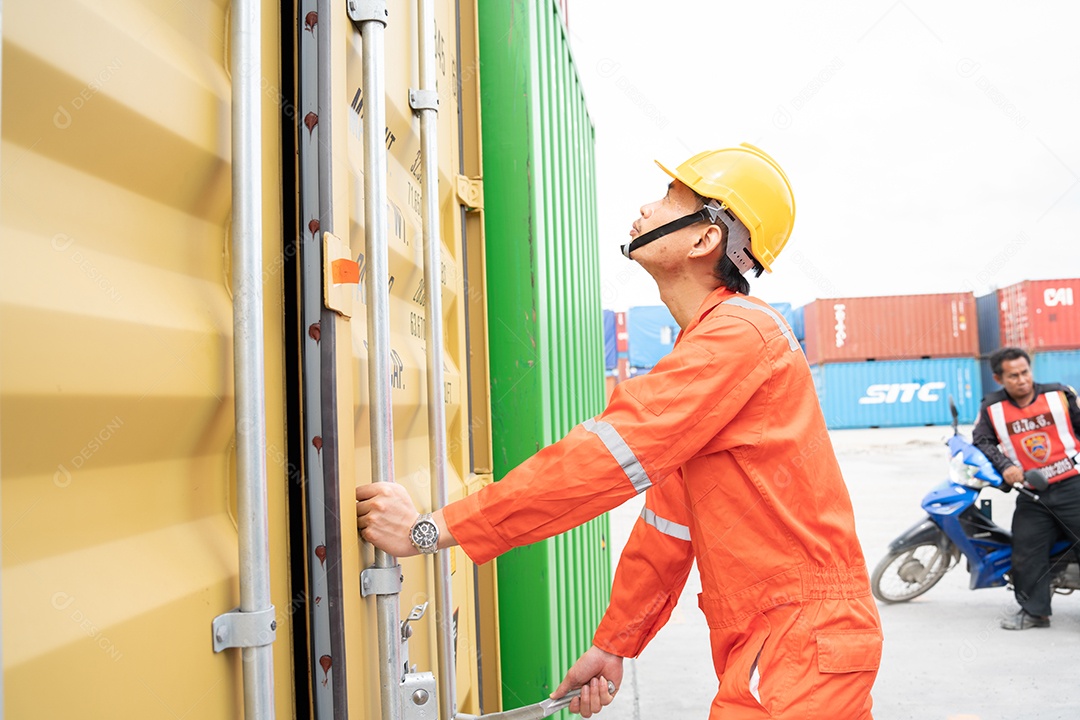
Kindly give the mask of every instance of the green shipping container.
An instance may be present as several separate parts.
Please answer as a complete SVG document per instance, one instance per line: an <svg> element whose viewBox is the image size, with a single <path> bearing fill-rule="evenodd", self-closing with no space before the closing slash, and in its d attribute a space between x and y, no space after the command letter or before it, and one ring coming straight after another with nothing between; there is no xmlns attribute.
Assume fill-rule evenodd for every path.
<svg viewBox="0 0 1080 720"><path fill-rule="evenodd" d="M479 20L483 130L493 455L496 480L545 446L563 437L576 424L599 413L604 407L604 369L595 184L594 134L559 8L552 0L479 0ZM559 537L506 553L498 562L500 625L504 706L510 708L543 699L558 684L566 670L591 644L591 637L608 603L611 579L606 515Z"/></svg>

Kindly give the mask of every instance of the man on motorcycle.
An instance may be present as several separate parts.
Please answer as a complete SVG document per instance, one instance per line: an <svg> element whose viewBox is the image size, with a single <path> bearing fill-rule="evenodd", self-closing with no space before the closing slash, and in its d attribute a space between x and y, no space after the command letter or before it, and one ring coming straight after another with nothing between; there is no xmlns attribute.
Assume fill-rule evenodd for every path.
<svg viewBox="0 0 1080 720"><path fill-rule="evenodd" d="M828 434L808 365L790 328L769 305L747 296L746 272L767 270L788 239L794 221L794 201L787 178L772 158L751 145L702 152L668 173L674 179L661 199L643 206L623 252L649 271L682 331L672 352L647 374L617 385L607 409L511 471L503 480L427 516L420 516L400 485L378 483L357 487L358 524L363 538L395 556L416 553L409 529L428 522L437 526L436 538L422 548L426 553L458 543L476 563L577 526L645 491L645 508L619 561L610 605L589 649L573 666L554 695L582 686L570 709L587 717L612 701L602 677L620 683L623 657L636 657L668 619L696 559L704 588L698 600L710 627L712 658L719 681L710 718L820 720L841 714L847 720L871 720L870 692L880 663L882 635L848 495Z"/></svg>
<svg viewBox="0 0 1080 720"><path fill-rule="evenodd" d="M1037 501L1024 495L1018 497L1012 523L1013 542L1012 579L1020 609L1014 616L1002 620L1001 626L1009 631L1049 626L1051 610L1050 548L1061 535L1080 545L1080 482L1075 479L1080 473L1076 465L1080 439L1080 409L1075 391L1066 385L1034 383L1029 356L1022 348L1005 347L992 354L990 360L994 378L1004 389L985 396L973 433L973 441L1010 485L1021 485L1026 470L1039 470L1048 477L1049 487Z"/></svg>

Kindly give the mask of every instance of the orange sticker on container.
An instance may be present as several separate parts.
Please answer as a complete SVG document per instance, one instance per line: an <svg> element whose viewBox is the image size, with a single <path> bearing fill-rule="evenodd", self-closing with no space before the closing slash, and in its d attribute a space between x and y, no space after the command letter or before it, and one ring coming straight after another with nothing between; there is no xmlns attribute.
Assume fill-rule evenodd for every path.
<svg viewBox="0 0 1080 720"><path fill-rule="evenodd" d="M344 284L348 283L355 284L359 284L359 266L357 262L349 259L337 259L332 262L332 281L336 284Z"/></svg>

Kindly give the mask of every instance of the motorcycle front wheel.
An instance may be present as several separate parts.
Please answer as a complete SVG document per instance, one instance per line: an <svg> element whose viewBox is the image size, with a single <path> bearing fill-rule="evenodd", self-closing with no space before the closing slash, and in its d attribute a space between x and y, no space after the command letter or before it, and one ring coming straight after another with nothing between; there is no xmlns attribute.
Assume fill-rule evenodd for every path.
<svg viewBox="0 0 1080 720"><path fill-rule="evenodd" d="M937 540L929 540L912 547L890 553L879 562L871 575L871 587L874 597L883 602L896 603L908 601L926 592L936 584L952 566L955 553L952 544L948 542L944 548Z"/></svg>

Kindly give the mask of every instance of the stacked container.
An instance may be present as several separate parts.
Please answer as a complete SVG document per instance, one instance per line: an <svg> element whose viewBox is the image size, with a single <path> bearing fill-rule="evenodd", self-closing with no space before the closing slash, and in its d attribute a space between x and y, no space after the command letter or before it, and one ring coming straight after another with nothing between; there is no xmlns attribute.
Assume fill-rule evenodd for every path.
<svg viewBox="0 0 1080 720"><path fill-rule="evenodd" d="M979 349L974 296L968 292L943 294L829 299L816 300L804 307L805 349L828 426L832 429L945 424L951 421L948 405L949 396L955 400L962 422L972 422L977 414L981 383L977 358Z"/></svg>
<svg viewBox="0 0 1080 720"><path fill-rule="evenodd" d="M664 305L631 307L627 316L629 364L631 375L636 375L653 367L672 350L680 329L676 321Z"/></svg>
<svg viewBox="0 0 1080 720"><path fill-rule="evenodd" d="M976 303L978 318L979 340L979 359L982 388L983 395L999 390L1001 386L994 381L989 359L991 353L1002 346L1001 339L998 292L994 291L987 295L976 298Z"/></svg>
<svg viewBox="0 0 1080 720"><path fill-rule="evenodd" d="M1031 354L1035 380L1041 382L1060 382L1075 386L1080 385L1080 308L1076 305L1080 298L1080 279L1027 280L1004 288L978 299L980 332L985 327L988 333L981 343L984 382L988 381L986 393L1000 388L992 379L992 371L989 365L989 354L1000 347L1012 346L1024 349Z"/></svg>
<svg viewBox="0 0 1080 720"><path fill-rule="evenodd" d="M629 368L628 377L642 374L653 367L672 350L681 329L665 305L633 307L628 312L628 340ZM792 329L797 339L801 342L805 339L804 322L804 307L795 308L789 303L770 303L772 307L782 316Z"/></svg>
<svg viewBox="0 0 1080 720"><path fill-rule="evenodd" d="M605 366L605 374L613 374L617 366L617 345L616 322L616 313L608 310L603 310L603 319L604 352Z"/></svg>
<svg viewBox="0 0 1080 720"><path fill-rule="evenodd" d="M629 365L629 337L627 312L615 312L616 334L616 372L617 382L621 382L630 376Z"/></svg>
<svg viewBox="0 0 1080 720"><path fill-rule="evenodd" d="M603 319L604 358L605 366L605 398L609 398L617 381L617 333L616 312L608 310L603 310Z"/></svg>

